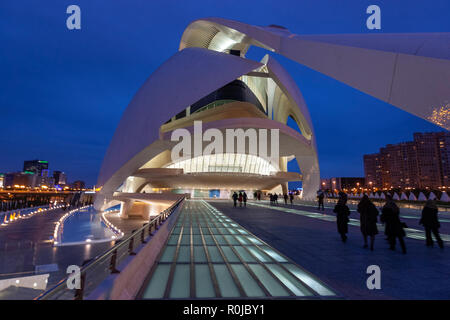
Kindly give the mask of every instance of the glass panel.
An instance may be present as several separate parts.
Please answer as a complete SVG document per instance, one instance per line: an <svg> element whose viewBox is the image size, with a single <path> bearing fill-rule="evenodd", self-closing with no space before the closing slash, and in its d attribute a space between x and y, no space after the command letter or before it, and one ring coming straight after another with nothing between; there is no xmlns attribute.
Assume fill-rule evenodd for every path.
<svg viewBox="0 0 450 320"><path fill-rule="evenodd" d="M263 243L256 238L252 236L247 236L249 237L245 237L252 242L254 244L260 245Z"/></svg>
<svg viewBox="0 0 450 320"><path fill-rule="evenodd" d="M327 296L328 295L335 295L335 293L330 290L323 285L318 281L316 280L310 275L296 266L292 264L285 264L286 268L299 279L319 294Z"/></svg>
<svg viewBox="0 0 450 320"><path fill-rule="evenodd" d="M188 298L190 294L190 265L182 264L177 264L176 266L173 280L169 296L172 298Z"/></svg>
<svg viewBox="0 0 450 320"><path fill-rule="evenodd" d="M207 246L207 248L210 258L212 262L223 262L223 259L217 247L215 246Z"/></svg>
<svg viewBox="0 0 450 320"><path fill-rule="evenodd" d="M233 270L240 282L245 292L248 297L260 297L265 296L264 292L246 269L242 264L233 264L231 266Z"/></svg>
<svg viewBox="0 0 450 320"><path fill-rule="evenodd" d="M250 244L250 242L242 236L238 235L235 236L238 241L242 244L245 245Z"/></svg>
<svg viewBox="0 0 450 320"><path fill-rule="evenodd" d="M205 234L204 239L207 245L213 245L215 244L211 235L206 235Z"/></svg>
<svg viewBox="0 0 450 320"><path fill-rule="evenodd" d="M247 246L248 250L259 260L263 262L267 262L271 261L269 257L268 257L260 250L253 246Z"/></svg>
<svg viewBox="0 0 450 320"><path fill-rule="evenodd" d="M180 246L179 249L177 260L177 262L190 262L190 246Z"/></svg>
<svg viewBox="0 0 450 320"><path fill-rule="evenodd" d="M239 243L233 236L229 235L224 235L225 238L230 244L234 245L238 245Z"/></svg>
<svg viewBox="0 0 450 320"><path fill-rule="evenodd" d="M227 246L221 246L221 248L227 260L231 263L240 262L239 258L238 258L232 250L231 247Z"/></svg>
<svg viewBox="0 0 450 320"><path fill-rule="evenodd" d="M199 262L207 262L206 255L203 246L194 246L194 260L196 263Z"/></svg>
<svg viewBox="0 0 450 320"><path fill-rule="evenodd" d="M214 237L215 237L217 241L220 245L224 245L227 244L227 243L224 238L223 236L219 235L215 235Z"/></svg>
<svg viewBox="0 0 450 320"><path fill-rule="evenodd" d="M190 243L190 235L188 234L183 234L183 236L181 242L182 245L189 245Z"/></svg>
<svg viewBox="0 0 450 320"><path fill-rule="evenodd" d="M272 296L278 297L283 296L289 296L289 293L273 278L271 274L266 271L261 265L253 264L248 265L255 274Z"/></svg>
<svg viewBox="0 0 450 320"><path fill-rule="evenodd" d="M193 244L196 245L202 245L202 239L200 235L193 235Z"/></svg>
<svg viewBox="0 0 450 320"><path fill-rule="evenodd" d="M219 287L222 297L239 297L240 295L237 287L233 279L226 266L222 264L215 264L213 265Z"/></svg>
<svg viewBox="0 0 450 320"><path fill-rule="evenodd" d="M145 291L143 295L143 299L159 299L163 298L168 278L170 269L170 265L165 265L161 264L157 266L157 267L148 286Z"/></svg>
<svg viewBox="0 0 450 320"><path fill-rule="evenodd" d="M173 260L176 247L177 246L167 246L160 260L162 262L172 262Z"/></svg>
<svg viewBox="0 0 450 320"><path fill-rule="evenodd" d="M178 243L179 235L172 235L169 239L168 244L172 245L176 245Z"/></svg>
<svg viewBox="0 0 450 320"><path fill-rule="evenodd" d="M210 272L208 265L195 265L195 271L196 293L196 297L199 298L210 298L215 297L215 294Z"/></svg>
<svg viewBox="0 0 450 320"><path fill-rule="evenodd" d="M236 250L243 261L248 262L256 262L256 259L252 256L241 246L234 246L235 250Z"/></svg>
<svg viewBox="0 0 450 320"><path fill-rule="evenodd" d="M267 266L283 284L291 290L295 295L299 296L312 295L312 293L303 286L300 282L300 281L290 274L285 270L279 266L275 264L267 264Z"/></svg>
<svg viewBox="0 0 450 320"><path fill-rule="evenodd" d="M263 246L261 247L260 247L264 252L274 259L279 262L288 262L288 260L283 257L274 250L271 248L267 246Z"/></svg>

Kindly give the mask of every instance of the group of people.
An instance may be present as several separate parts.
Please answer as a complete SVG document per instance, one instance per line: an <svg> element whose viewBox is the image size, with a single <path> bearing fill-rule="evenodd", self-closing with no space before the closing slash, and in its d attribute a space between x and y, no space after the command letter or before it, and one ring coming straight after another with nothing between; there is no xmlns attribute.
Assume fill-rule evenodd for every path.
<svg viewBox="0 0 450 320"><path fill-rule="evenodd" d="M404 241L406 224L400 221L400 210L389 194L386 198L386 204L382 207L382 211L380 217L380 222L384 223L386 236L391 250L395 250L397 239L401 247L403 253L406 254L406 246ZM379 214L378 210L366 194L364 195L358 205L357 210L360 215L360 228L364 242L364 248L369 248L368 239L370 239L370 250L374 251L374 245L375 237L378 233L377 223ZM422 215L419 223L424 226L425 230L427 246L433 246L433 240L430 233L433 233L440 247L443 248L443 243L438 230L440 226L437 215L438 211L435 200L428 200L425 205L422 211ZM350 211L347 205L347 194L340 192L339 199L333 211L336 213L337 221L337 228L343 242L347 241L348 226Z"/></svg>
<svg viewBox="0 0 450 320"><path fill-rule="evenodd" d="M233 201L234 205L234 207L237 207L237 203L239 200L239 207L243 207L242 206L243 203L245 208L246 206L246 205L248 197L245 191L240 191L238 195L236 191L235 191L232 196Z"/></svg>
<svg viewBox="0 0 450 320"><path fill-rule="evenodd" d="M286 193L283 194L284 204L286 205L288 204L288 200L289 200L291 205L293 204L294 197L293 193L290 193L289 195ZM274 194L269 193L268 196L269 194L270 203L271 205L278 204L278 198L279 198L278 194L274 193ZM281 194L280 195L281 197Z"/></svg>

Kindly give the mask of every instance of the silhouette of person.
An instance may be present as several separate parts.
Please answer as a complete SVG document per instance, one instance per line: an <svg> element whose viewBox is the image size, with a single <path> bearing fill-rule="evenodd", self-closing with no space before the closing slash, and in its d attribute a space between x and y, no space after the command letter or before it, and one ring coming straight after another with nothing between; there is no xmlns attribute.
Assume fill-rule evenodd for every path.
<svg viewBox="0 0 450 320"><path fill-rule="evenodd" d="M239 192L238 200L239 202L239 206L242 207L242 205L243 197L242 192Z"/></svg>
<svg viewBox="0 0 450 320"><path fill-rule="evenodd" d="M367 195L364 195L358 205L357 210L360 214L360 229L363 236L364 242L364 248L368 248L367 238L369 235L370 239L370 250L373 251L374 249L374 245L375 235L378 234L377 224L378 210L375 206L370 200Z"/></svg>
<svg viewBox="0 0 450 320"><path fill-rule="evenodd" d="M286 193L282 196L284 197L284 202L286 206L287 204L288 196Z"/></svg>
<svg viewBox="0 0 450 320"><path fill-rule="evenodd" d="M318 209L316 210L320 210L321 207L323 212L324 210L324 194L322 190L319 190L318 193L317 197L318 199Z"/></svg>
<svg viewBox="0 0 450 320"><path fill-rule="evenodd" d="M238 196L236 192L234 192L232 196L234 204L234 207L238 206L237 205Z"/></svg>
<svg viewBox="0 0 450 320"><path fill-rule="evenodd" d="M334 212L336 213L336 219L338 232L341 236L342 241L345 243L347 239L348 227L348 226L350 211L347 205L346 206L347 200L347 196L345 193L341 192L339 194L339 199L333 211Z"/></svg>
<svg viewBox="0 0 450 320"><path fill-rule="evenodd" d="M244 208L245 206L246 208L247 198L248 198L246 193L244 190L243 195Z"/></svg>
<svg viewBox="0 0 450 320"><path fill-rule="evenodd" d="M398 207L392 199L392 195L387 195L386 198L387 202L382 209L382 213L380 217L381 222L385 223L385 234L387 235L391 250L395 250L396 242L397 237L402 249L403 254L406 254L406 246L403 238L405 237L404 224L400 221L399 214L400 212Z"/></svg>
<svg viewBox="0 0 450 320"><path fill-rule="evenodd" d="M294 196L293 193L290 193L289 197L290 201L291 206L293 203Z"/></svg>
<svg viewBox="0 0 450 320"><path fill-rule="evenodd" d="M443 248L443 241L440 236L439 232L440 224L438 220L438 209L436 205L436 200L428 200L425 205L422 211L422 215L419 224L423 225L425 229L426 239L426 246L433 246L432 232L440 248Z"/></svg>

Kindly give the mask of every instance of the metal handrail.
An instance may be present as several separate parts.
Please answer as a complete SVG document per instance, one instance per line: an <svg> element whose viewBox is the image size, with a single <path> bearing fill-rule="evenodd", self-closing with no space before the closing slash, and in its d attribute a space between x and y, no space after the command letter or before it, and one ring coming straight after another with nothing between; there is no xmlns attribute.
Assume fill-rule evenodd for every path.
<svg viewBox="0 0 450 320"><path fill-rule="evenodd" d="M76 300L82 300L85 292L86 281L86 275L93 269L106 260L110 259L109 268L109 274L120 273L120 272L116 267L119 263L117 254L120 249L128 246L128 255L135 255L134 250L134 242L136 238L140 240L141 243L146 243L145 239L145 235L150 236L175 210L182 202L186 197L182 197L169 207L163 211L156 217L137 230L133 231L133 233L125 239L117 240L115 245L110 249L104 253L90 260L80 269L81 283L80 289L75 289L74 298ZM61 280L53 287L35 298L35 300L45 300L50 299L59 293L66 290L68 277L66 277ZM104 280L103 278L99 283Z"/></svg>

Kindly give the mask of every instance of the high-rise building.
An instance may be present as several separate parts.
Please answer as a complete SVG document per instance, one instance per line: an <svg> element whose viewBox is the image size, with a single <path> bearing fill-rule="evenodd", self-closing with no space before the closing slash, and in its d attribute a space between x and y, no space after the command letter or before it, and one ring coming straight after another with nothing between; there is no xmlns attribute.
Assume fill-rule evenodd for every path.
<svg viewBox="0 0 450 320"><path fill-rule="evenodd" d="M321 179L321 189L336 190L351 190L355 188L357 189L365 186L365 178L363 177L335 177L333 178L325 178Z"/></svg>
<svg viewBox="0 0 450 320"><path fill-rule="evenodd" d="M35 174L39 177L43 176L42 175L42 171L44 170L48 170L49 165L48 161L40 160L26 160L28 161L24 161L23 171L26 172L31 172Z"/></svg>
<svg viewBox="0 0 450 320"><path fill-rule="evenodd" d="M414 133L414 140L410 142L405 142L397 144L390 144L380 149L380 152L376 154L364 155L364 167L367 186L379 188L436 188L444 186L450 186L450 132L433 132L431 133Z"/></svg>
<svg viewBox="0 0 450 320"><path fill-rule="evenodd" d="M365 179L366 185L370 187L374 186L378 186L382 185L381 174L382 169L381 168L381 158L380 154L376 153L378 154L372 154L364 155L364 163Z"/></svg>
<svg viewBox="0 0 450 320"><path fill-rule="evenodd" d="M65 173L61 171L53 171L54 184L57 185L64 185L68 182L66 182L67 178Z"/></svg>

